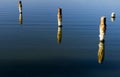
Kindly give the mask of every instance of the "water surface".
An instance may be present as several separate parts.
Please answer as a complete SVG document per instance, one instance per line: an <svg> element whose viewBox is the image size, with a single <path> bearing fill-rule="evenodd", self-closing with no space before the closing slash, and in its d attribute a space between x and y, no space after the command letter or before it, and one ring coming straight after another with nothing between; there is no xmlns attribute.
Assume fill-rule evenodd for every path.
<svg viewBox="0 0 120 77"><path fill-rule="evenodd" d="M91 77L119 77L120 75L120 57L119 59L120 53L119 43L120 39L120 25L119 27L120 21L120 12L119 7L120 9L119 3L120 1L107 0L103 0L99 1L95 0L90 1L86 0L72 0L64 1L58 0L54 1L48 0L22 0L23 8L23 15L22 13L23 21L21 25L19 21L18 2L17 0L12 1L6 0L0 2L0 76L3 77ZM102 44L104 49L103 56L104 57L100 65L98 61L99 57L98 55L99 45L100 44L99 39L99 25L101 16L106 16L107 20L106 21L107 29L105 37L105 40ZM61 29L59 39L58 38L58 30L59 28L57 24L57 10L60 6L62 9L63 17L62 22L63 26ZM111 17L110 16L113 11L116 13L115 21L111 21Z"/></svg>

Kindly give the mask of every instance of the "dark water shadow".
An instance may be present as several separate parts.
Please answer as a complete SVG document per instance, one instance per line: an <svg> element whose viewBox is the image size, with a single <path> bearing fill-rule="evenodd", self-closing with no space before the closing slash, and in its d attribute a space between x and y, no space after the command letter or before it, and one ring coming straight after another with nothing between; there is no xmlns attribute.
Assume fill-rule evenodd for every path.
<svg viewBox="0 0 120 77"><path fill-rule="evenodd" d="M69 60L61 59L51 60L47 59L49 60L38 61L40 60L36 61L18 61L20 60L14 61L10 61L2 62L1 60L0 65L0 76L3 77L90 77L88 76L97 77L95 76L100 77L106 77L106 75L110 75L112 76L114 75L107 72L112 72L114 70L118 70L120 69L116 66L112 66L114 65L110 64L107 66L105 65L101 66L94 64L94 61L86 60L88 61L74 60ZM97 74L96 72L97 69ZM120 75L119 73L118 75Z"/></svg>

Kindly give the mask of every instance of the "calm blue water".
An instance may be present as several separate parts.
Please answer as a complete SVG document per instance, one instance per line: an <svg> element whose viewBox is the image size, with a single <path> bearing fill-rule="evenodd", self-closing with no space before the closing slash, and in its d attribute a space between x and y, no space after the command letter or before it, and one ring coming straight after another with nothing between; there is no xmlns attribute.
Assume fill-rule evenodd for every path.
<svg viewBox="0 0 120 77"><path fill-rule="evenodd" d="M34 0L22 0L23 8L23 24L20 24L19 19L18 4L18 0L2 0L0 3L0 77L120 77L120 57L119 59L120 53L120 35L119 37L120 31L120 4L119 6L120 1L110 0L99 0L101 1L94 0L90 1L86 0ZM107 29L105 37L105 41L103 44L104 51L103 52L103 60L100 65L98 62L99 36L99 25L101 16L106 16L107 19L106 23L107 25ZM57 10L60 6L62 8L63 18L62 22L63 26L60 30L61 30L60 37L58 35L57 14ZM111 14L113 11L117 14L114 22L111 21ZM61 42L58 41L58 37L61 38Z"/></svg>

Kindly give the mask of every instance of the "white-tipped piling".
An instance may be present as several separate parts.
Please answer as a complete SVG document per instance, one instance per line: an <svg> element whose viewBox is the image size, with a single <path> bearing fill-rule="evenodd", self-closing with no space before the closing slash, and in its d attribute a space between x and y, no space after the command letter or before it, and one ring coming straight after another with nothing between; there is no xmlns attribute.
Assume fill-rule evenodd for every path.
<svg viewBox="0 0 120 77"><path fill-rule="evenodd" d="M58 8L58 12L57 16L58 20L58 26L61 27L62 25L62 9L60 8Z"/></svg>
<svg viewBox="0 0 120 77"><path fill-rule="evenodd" d="M116 16L115 17L115 12L112 12L111 14L111 18L115 18Z"/></svg>
<svg viewBox="0 0 120 77"><path fill-rule="evenodd" d="M97 46L99 46L98 53L98 63L102 64L101 63L103 62L104 58L104 41L98 43L100 44Z"/></svg>
<svg viewBox="0 0 120 77"><path fill-rule="evenodd" d="M19 13L22 14L22 1L20 0L18 2Z"/></svg>
<svg viewBox="0 0 120 77"><path fill-rule="evenodd" d="M57 35L57 39L59 45L60 44L62 40L62 27L58 27Z"/></svg>
<svg viewBox="0 0 120 77"><path fill-rule="evenodd" d="M104 39L106 28L106 17L104 16L102 16L100 20L99 32L101 33L99 33L100 41L104 41Z"/></svg>

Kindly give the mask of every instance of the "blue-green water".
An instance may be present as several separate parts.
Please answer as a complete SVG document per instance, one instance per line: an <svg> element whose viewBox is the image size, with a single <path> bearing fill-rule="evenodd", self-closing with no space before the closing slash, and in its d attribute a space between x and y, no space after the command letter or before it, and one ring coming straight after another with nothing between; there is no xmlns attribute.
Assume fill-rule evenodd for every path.
<svg viewBox="0 0 120 77"><path fill-rule="evenodd" d="M119 55L120 57L120 35L119 37L120 31L120 4L119 6L120 1L108 0L99 0L101 1L94 0L90 1L86 0L64 0L66 1L58 0L22 0L23 10L23 24L19 23L18 0L2 0L0 3L0 77L120 77L120 60ZM107 28L105 38L103 55L104 57L102 63L98 63L99 35L99 25L101 16L106 16L107 20L106 21ZM61 6L63 15L62 16L62 21L63 26L61 29L61 42L59 45L58 40L57 9ZM111 14L113 11L117 14L114 22L111 21Z"/></svg>

